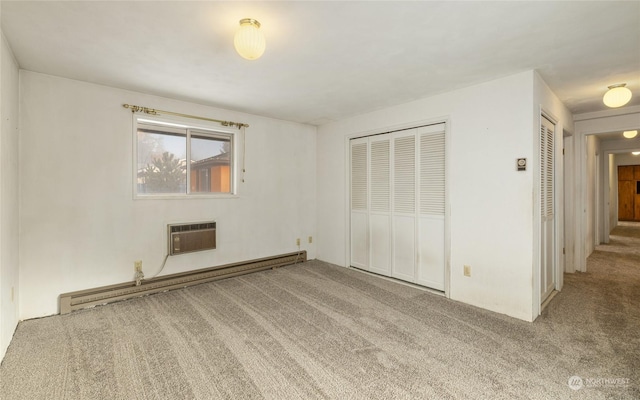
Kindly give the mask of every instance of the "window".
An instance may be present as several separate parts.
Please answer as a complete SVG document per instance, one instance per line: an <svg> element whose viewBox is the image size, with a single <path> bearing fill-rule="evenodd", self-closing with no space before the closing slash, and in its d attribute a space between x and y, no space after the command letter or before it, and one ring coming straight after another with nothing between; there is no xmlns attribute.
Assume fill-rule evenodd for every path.
<svg viewBox="0 0 640 400"><path fill-rule="evenodd" d="M234 160L234 133L221 130L216 130L140 118L136 125L136 177L136 195L141 197L216 194L234 194L233 172Z"/></svg>

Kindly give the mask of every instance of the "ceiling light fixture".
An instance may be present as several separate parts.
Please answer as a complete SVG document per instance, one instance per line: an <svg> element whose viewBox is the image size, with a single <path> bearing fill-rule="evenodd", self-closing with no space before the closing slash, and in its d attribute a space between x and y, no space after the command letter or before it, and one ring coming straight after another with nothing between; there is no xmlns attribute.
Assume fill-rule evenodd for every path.
<svg viewBox="0 0 640 400"><path fill-rule="evenodd" d="M623 136L626 138L631 139L637 136L638 132L637 130L632 130L630 131L625 131L623 132Z"/></svg>
<svg viewBox="0 0 640 400"><path fill-rule="evenodd" d="M640 155L640 151L635 151L637 152L632 152L632 156L633 155L635 156Z"/></svg>
<svg viewBox="0 0 640 400"><path fill-rule="evenodd" d="M264 53L266 45L264 36L260 28L260 23L254 19L246 18L239 21L240 26L235 35L234 40L234 47L240 56L248 60L254 60L259 58Z"/></svg>
<svg viewBox="0 0 640 400"><path fill-rule="evenodd" d="M603 103L607 106L611 108L615 108L620 107L628 103L632 97L632 93L629 89L625 87L627 83L613 85L608 87L609 89L605 94L603 98Z"/></svg>

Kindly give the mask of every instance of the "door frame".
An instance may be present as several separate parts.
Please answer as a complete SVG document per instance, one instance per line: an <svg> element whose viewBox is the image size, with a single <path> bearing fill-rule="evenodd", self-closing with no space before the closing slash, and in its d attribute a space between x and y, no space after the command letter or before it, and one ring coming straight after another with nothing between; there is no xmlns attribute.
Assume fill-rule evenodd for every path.
<svg viewBox="0 0 640 400"><path fill-rule="evenodd" d="M616 215L616 221L619 221L618 206L618 188L617 169L618 165L614 163L613 167L614 167L616 179L614 183L610 181L609 176L611 171L610 167L609 158L611 155L624 154L634 151L640 151L640 148L634 148L627 149L613 149L605 150L602 152L604 172L603 173L603 190L607 190L612 184L616 185L615 189L616 195L615 201ZM602 238L603 243L609 243L611 227L610 220L611 219L610 204L613 199L611 199L608 192L604 192L604 199L601 210L596 210L603 213L603 222L604 230ZM638 165L640 165L640 156L638 160Z"/></svg>
<svg viewBox="0 0 640 400"><path fill-rule="evenodd" d="M573 224L571 228L574 233L575 246L573 250L575 267L576 271L586 272L586 260L589 254L586 254L585 241L587 234L587 212L598 213L598 210L587 210L586 186L589 178L586 167L587 161L586 147L587 136L629 130L640 129L640 106L629 106L622 109L574 115L574 123L575 129L573 137L574 149L573 180L571 189L574 193L575 202ZM630 142L621 141L622 145L614 149L610 147L601 150L601 154L614 150L624 150L631 151Z"/></svg>
<svg viewBox="0 0 640 400"><path fill-rule="evenodd" d="M533 319L541 314L542 308L540 275L542 271L541 248L542 250L541 236L542 224L540 211L541 207L540 166L541 153L540 146L540 129L542 125L542 117L546 118L554 124L554 200L554 243L553 256L555 280L554 287L556 291L561 290L563 283L564 257L562 253L564 237L564 163L562 158L563 140L563 130L558 118L540 104L534 136L535 152L536 158L534 176L534 193L535 197L534 204L534 227L535 225L533 264Z"/></svg>
<svg viewBox="0 0 640 400"><path fill-rule="evenodd" d="M563 248L565 252L563 260L563 271L569 273L575 273L575 263L574 259L575 255L575 231L573 228L575 225L575 209L576 205L575 194L571 184L575 175L575 164L574 137L563 132L563 146L564 150L563 161L563 205L564 221Z"/></svg>

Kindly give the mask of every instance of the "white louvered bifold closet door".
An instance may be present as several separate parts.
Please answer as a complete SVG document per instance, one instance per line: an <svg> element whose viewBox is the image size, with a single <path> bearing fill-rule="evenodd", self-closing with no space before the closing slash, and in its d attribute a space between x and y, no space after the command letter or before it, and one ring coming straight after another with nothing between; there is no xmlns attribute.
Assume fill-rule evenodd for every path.
<svg viewBox="0 0 640 400"><path fill-rule="evenodd" d="M446 192L445 179L445 124L440 124L420 128L418 133L419 143L419 169L420 173L419 188L419 258L417 280L418 284L444 291L445 255L445 196Z"/></svg>
<svg viewBox="0 0 640 400"><path fill-rule="evenodd" d="M393 254L392 273L393 277L411 282L415 282L417 257L416 246L416 166L416 133L413 129L405 131L394 133L393 140L393 237Z"/></svg>
<svg viewBox="0 0 640 400"><path fill-rule="evenodd" d="M541 252L540 257L541 262L540 271L540 283L541 303L551 294L555 287L555 216L554 203L555 195L554 188L555 184L554 179L555 155L554 136L555 128L554 124L545 117L541 117L540 138L540 222L541 226L540 247Z"/></svg>
<svg viewBox="0 0 640 400"><path fill-rule="evenodd" d="M371 192L370 199L370 212L369 216L370 230L370 271L387 276L391 275L391 177L390 136L387 134L370 137L370 158L371 162L370 171Z"/></svg>
<svg viewBox="0 0 640 400"><path fill-rule="evenodd" d="M445 124L436 124L351 140L350 156L351 180L351 266L444 291L445 257L445 154Z"/></svg>
<svg viewBox="0 0 640 400"><path fill-rule="evenodd" d="M368 153L368 142L367 138L362 138L351 141L350 163L351 171L350 193L351 205L350 215L351 247L351 266L369 270L369 261L368 253L369 249L368 220L369 220L368 209L368 197L369 193L368 176L369 172Z"/></svg>

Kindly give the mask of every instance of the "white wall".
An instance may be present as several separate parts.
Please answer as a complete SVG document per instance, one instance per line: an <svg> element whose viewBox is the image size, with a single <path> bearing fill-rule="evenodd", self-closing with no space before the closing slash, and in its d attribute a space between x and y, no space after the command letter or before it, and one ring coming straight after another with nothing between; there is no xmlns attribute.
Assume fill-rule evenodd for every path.
<svg viewBox="0 0 640 400"><path fill-rule="evenodd" d="M618 166L633 165L640 165L640 155L634 155L630 153L621 153L619 154L615 154L614 163L612 167L616 172ZM614 177L617 183L617 173ZM640 147L636 150L640 151Z"/></svg>
<svg viewBox="0 0 640 400"><path fill-rule="evenodd" d="M166 252L166 223L217 219L218 249L169 258L162 275L296 251L295 239L299 237L310 258L315 258L315 244L308 244L305 238L316 235L316 127L270 119L25 71L21 71L21 102L20 177L21 181L20 248L20 318L31 318L58 312L57 298L60 293L133 280L133 260L142 260L146 276L153 275L159 268ZM240 186L240 197L231 199L133 200L132 113L122 107L124 103L251 124L246 131L246 182Z"/></svg>
<svg viewBox="0 0 640 400"><path fill-rule="evenodd" d="M344 266L348 266L348 247L346 137L359 133L382 132L392 127L417 121L449 119L450 142L448 165L450 220L450 298L525 320L535 319L532 304L533 228L533 178L537 163L534 145L538 134L537 121L533 99L534 71L529 71L515 75L402 105L358 116L318 127L318 258ZM517 172L515 162L520 156L529 159L529 169L524 172ZM472 265L472 277L463 277L463 264Z"/></svg>
<svg viewBox="0 0 640 400"><path fill-rule="evenodd" d="M18 322L19 264L19 245L17 232L19 231L18 163L19 123L18 112L19 92L19 75L17 63L3 34L0 40L0 156L0 360L2 359L10 342Z"/></svg>
<svg viewBox="0 0 640 400"><path fill-rule="evenodd" d="M640 106L632 106L630 107L623 107L619 109L613 109L609 111L580 114L574 115L574 124L576 134L587 135L615 132L622 132L626 130L640 129Z"/></svg>
<svg viewBox="0 0 640 400"><path fill-rule="evenodd" d="M534 102L535 112L538 112L542 109L556 120L556 128L559 132L561 137L573 135L575 128L573 118L573 116L569 110L559 99L537 72L534 72ZM539 129L539 127L536 122L536 129ZM562 146L556 146L561 150Z"/></svg>

